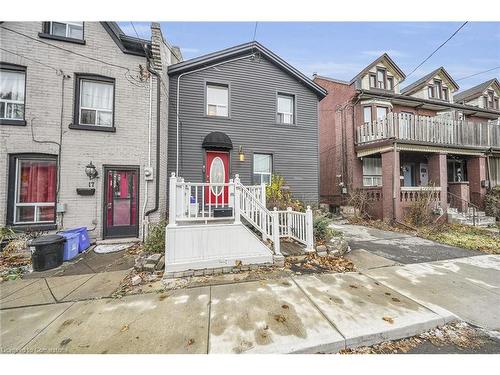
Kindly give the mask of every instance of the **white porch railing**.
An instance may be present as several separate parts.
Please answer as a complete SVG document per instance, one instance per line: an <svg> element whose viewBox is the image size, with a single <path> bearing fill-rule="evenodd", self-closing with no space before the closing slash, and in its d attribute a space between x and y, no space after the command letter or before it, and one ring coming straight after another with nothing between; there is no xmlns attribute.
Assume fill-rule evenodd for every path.
<svg viewBox="0 0 500 375"><path fill-rule="evenodd" d="M290 206L286 211L277 211L279 220L279 231L280 237L289 237L303 244L308 248L312 248L313 243L312 211L308 205L306 213L293 211Z"/></svg>
<svg viewBox="0 0 500 375"><path fill-rule="evenodd" d="M305 213L293 211L290 207L287 211L268 210L266 206L265 184L246 187L241 184L238 174L227 183L197 183L185 182L183 178L177 177L172 173L169 183L169 225L173 226L179 224L187 225L202 222L206 223L219 220L227 220L237 223L241 223L241 217L262 234L263 240L272 240L274 253L280 255L280 238L288 237L306 245L307 250L312 250L314 245L312 211L308 205Z"/></svg>
<svg viewBox="0 0 500 375"><path fill-rule="evenodd" d="M492 122L476 123L470 121L458 120L454 120L443 117L416 116L400 113L391 113L379 120L365 123L357 128L357 143L360 144L391 138L414 141L425 143L465 146L486 147L500 147L500 124Z"/></svg>

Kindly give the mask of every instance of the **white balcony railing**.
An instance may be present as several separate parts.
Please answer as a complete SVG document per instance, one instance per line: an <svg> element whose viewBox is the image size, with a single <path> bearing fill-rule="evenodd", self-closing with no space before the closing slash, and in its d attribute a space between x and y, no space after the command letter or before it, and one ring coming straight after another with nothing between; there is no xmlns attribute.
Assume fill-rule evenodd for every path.
<svg viewBox="0 0 500 375"><path fill-rule="evenodd" d="M363 124L357 128L357 143L362 144L387 139L395 139L413 141L421 143L447 145L482 147L487 148L491 147L500 148L500 124L497 122L491 122L477 123L469 121L459 120L453 120L442 117L416 116L400 113L391 113L379 120L372 122Z"/></svg>

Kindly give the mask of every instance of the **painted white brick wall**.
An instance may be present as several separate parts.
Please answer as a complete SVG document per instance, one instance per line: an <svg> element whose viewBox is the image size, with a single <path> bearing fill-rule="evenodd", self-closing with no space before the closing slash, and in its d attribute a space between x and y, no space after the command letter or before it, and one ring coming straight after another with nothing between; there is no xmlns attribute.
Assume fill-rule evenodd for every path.
<svg viewBox="0 0 500 375"><path fill-rule="evenodd" d="M149 93L148 82L136 82L126 76L127 71L51 47L0 28L0 40L3 48L61 70L72 78L66 80L64 92L63 130L60 202L67 205L66 212L63 217L63 228L82 226L93 228L92 237L102 238L103 177L103 165L136 165L140 167L140 179L139 218L140 224L145 195L144 168L147 164L148 150L148 129ZM32 142L31 123L37 140L59 141L61 101L61 76L48 67L0 50L0 61L27 66L27 83L25 116L28 126L0 126L0 225L5 225L6 219L8 175L8 154L34 152L57 154L57 146ZM73 113L75 73L93 73L115 78L115 133L69 129L68 125L73 122ZM44 42L59 46L84 55L129 68L130 74L137 77L139 73L139 64L146 68L146 58L123 53L99 22L85 22L85 45L81 45L38 38L38 34L42 29L42 22L6 22L2 25ZM100 178L95 181L96 195L88 197L76 195L76 188L88 186L88 179L85 173L85 166L91 161L96 165ZM159 211L151 216L152 221L165 216L166 192L166 150L162 149ZM152 164L155 168L155 179L157 174L155 163L156 127L156 81L154 81L153 93L152 148ZM161 109L162 145L166 145L167 104L167 92L162 89ZM150 181L147 210L154 206L155 183ZM164 53L164 59L164 71L170 62L170 54ZM168 76L163 73L163 79L168 80ZM168 87L168 81L164 81L164 87Z"/></svg>

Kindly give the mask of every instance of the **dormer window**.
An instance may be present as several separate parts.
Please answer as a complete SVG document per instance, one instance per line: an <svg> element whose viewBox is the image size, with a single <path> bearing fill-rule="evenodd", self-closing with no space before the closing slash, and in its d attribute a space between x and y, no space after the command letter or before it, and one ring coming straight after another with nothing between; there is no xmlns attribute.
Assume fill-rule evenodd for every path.
<svg viewBox="0 0 500 375"><path fill-rule="evenodd" d="M376 82L376 75L374 74L370 74L369 76L370 88L375 88L377 87Z"/></svg>
<svg viewBox="0 0 500 375"><path fill-rule="evenodd" d="M499 109L499 102L498 98L495 98L494 95L494 91L488 91L487 94L488 95L484 97L485 107L485 108L492 109Z"/></svg>
<svg viewBox="0 0 500 375"><path fill-rule="evenodd" d="M378 68L377 71L377 86L375 87L382 89L386 89L386 71L383 69Z"/></svg>
<svg viewBox="0 0 500 375"><path fill-rule="evenodd" d="M449 97L448 90L447 88L442 88L442 99L446 101L449 101Z"/></svg>
<svg viewBox="0 0 500 375"><path fill-rule="evenodd" d="M442 81L438 80L434 80L432 85L428 86L428 95L430 99L437 99L442 100L449 101L449 92L448 88L442 86Z"/></svg>
<svg viewBox="0 0 500 375"><path fill-rule="evenodd" d="M394 78L392 77L388 77L387 80L388 85L387 89L392 91L393 89L394 91Z"/></svg>

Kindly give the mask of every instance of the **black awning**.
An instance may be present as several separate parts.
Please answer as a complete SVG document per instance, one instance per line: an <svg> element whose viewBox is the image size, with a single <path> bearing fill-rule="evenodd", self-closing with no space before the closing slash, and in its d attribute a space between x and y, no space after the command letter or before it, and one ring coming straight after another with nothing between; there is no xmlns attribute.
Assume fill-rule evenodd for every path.
<svg viewBox="0 0 500 375"><path fill-rule="evenodd" d="M203 149L222 150L231 150L233 147L232 142L228 135L222 132L212 132L207 135L204 139L202 145Z"/></svg>

